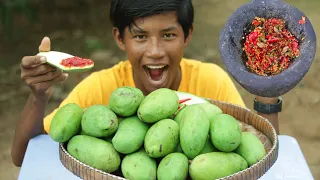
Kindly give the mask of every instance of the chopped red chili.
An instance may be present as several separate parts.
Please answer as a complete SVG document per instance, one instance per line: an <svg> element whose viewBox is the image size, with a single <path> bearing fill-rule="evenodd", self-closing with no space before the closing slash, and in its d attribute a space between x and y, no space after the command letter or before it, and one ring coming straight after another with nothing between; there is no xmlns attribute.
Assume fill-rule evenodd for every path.
<svg viewBox="0 0 320 180"><path fill-rule="evenodd" d="M68 59L63 59L60 64L66 67L84 67L90 65L92 65L94 62L92 60L88 59L86 59L75 56L76 57L66 58Z"/></svg>
<svg viewBox="0 0 320 180"><path fill-rule="evenodd" d="M305 17L303 15L301 20L299 20L299 24L305 24Z"/></svg>
<svg viewBox="0 0 320 180"><path fill-rule="evenodd" d="M191 100L191 98L185 98L187 99L183 99L179 100L179 104L181 104L187 101Z"/></svg>
<svg viewBox="0 0 320 180"><path fill-rule="evenodd" d="M300 52L299 47L298 41L285 27L285 21L281 19L273 18L267 19L256 17L252 22L254 29L245 37L244 50L247 56L246 66L254 72L259 75L266 76L275 75L280 73L284 70L288 68L294 58L298 57Z"/></svg>

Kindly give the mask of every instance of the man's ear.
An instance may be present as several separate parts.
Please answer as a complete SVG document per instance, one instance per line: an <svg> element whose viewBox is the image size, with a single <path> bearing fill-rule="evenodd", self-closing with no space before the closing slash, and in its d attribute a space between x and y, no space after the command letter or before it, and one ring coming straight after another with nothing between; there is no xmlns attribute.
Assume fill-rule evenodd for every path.
<svg viewBox="0 0 320 180"><path fill-rule="evenodd" d="M184 44L185 47L188 46L192 38L193 30L193 25L192 25L189 30L189 35L188 36L185 40L185 46Z"/></svg>
<svg viewBox="0 0 320 180"><path fill-rule="evenodd" d="M119 29L117 28L113 28L112 33L115 40L118 46L121 50L125 51L126 47L125 49L124 41L121 36L120 33Z"/></svg>

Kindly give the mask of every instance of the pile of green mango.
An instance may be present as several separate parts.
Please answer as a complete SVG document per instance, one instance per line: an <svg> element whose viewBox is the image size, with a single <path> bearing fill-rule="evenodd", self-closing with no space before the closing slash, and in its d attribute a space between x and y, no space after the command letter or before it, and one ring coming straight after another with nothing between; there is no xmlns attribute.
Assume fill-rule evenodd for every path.
<svg viewBox="0 0 320 180"><path fill-rule="evenodd" d="M220 108L197 96L164 88L154 91L146 96L137 88L124 86L117 89L112 93L108 105L98 104L87 107L80 107L76 104L72 103L62 106L53 117L49 134L54 141L66 144L67 150L74 158L88 165L108 173L119 173L128 180L177 180L192 179L199 180L216 179L228 176L248 168L263 158L266 154L263 144L256 136L248 132L242 132L239 123L234 117L224 113Z"/></svg>

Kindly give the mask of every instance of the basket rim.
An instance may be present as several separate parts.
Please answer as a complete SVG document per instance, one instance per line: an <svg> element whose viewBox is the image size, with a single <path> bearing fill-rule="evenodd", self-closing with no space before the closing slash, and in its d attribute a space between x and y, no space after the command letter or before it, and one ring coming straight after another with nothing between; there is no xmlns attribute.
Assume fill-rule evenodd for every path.
<svg viewBox="0 0 320 180"><path fill-rule="evenodd" d="M217 180L223 180L231 178L238 175L249 171L252 169L259 168L256 166L261 166L261 164L266 162L269 157L274 153L276 154L275 158L270 161L270 166L268 170L272 167L277 160L278 158L278 151L279 145L278 136L275 130L275 129L269 121L265 118L259 115L248 108L235 104L218 100L214 100L209 98L203 98L209 101L210 103L215 102L220 103L226 105L233 106L237 108L243 109L249 113L253 113L254 115L259 117L259 119L263 121L269 125L272 131L272 135L273 139L268 138L270 139L272 143L272 147L271 148L263 158L253 165L243 170L228 176L222 177L224 178L220 178ZM86 164L78 160L69 154L64 146L65 143L59 143L59 150L63 153L69 158L83 166L98 173L109 176L113 178L117 178L119 180L127 180L126 178L102 171ZM62 161L61 157L60 155L60 160L65 167L67 168L65 164ZM75 173L69 170L70 172ZM265 174L264 172L262 175Z"/></svg>

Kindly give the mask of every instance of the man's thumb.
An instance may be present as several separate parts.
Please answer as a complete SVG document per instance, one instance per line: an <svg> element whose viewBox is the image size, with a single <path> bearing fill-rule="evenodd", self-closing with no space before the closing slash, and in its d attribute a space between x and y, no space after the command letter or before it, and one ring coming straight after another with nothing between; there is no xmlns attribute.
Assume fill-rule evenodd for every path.
<svg viewBox="0 0 320 180"><path fill-rule="evenodd" d="M48 37L44 37L41 42L40 46L39 47L39 52L46 52L50 51L51 47L51 43L49 38Z"/></svg>

